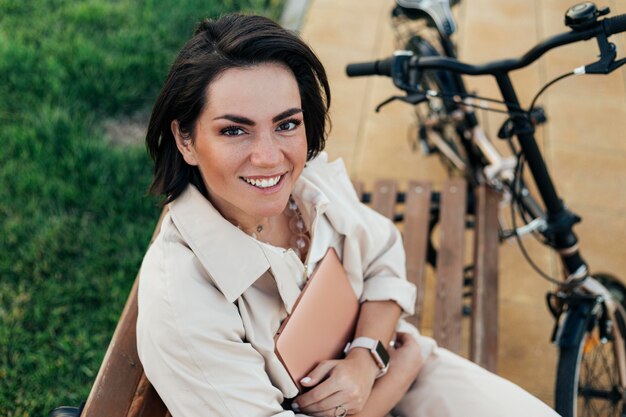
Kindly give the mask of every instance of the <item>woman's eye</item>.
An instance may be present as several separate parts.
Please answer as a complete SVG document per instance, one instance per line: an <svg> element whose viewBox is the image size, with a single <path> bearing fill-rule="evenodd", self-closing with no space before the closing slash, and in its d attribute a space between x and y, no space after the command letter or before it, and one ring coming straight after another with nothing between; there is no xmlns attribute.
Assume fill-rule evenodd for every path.
<svg viewBox="0 0 626 417"><path fill-rule="evenodd" d="M241 127L231 126L221 130L220 133L225 136L237 136L245 134L245 132Z"/></svg>
<svg viewBox="0 0 626 417"><path fill-rule="evenodd" d="M299 126L301 122L298 120L289 120L280 124L277 128L278 131L290 131L295 129Z"/></svg>

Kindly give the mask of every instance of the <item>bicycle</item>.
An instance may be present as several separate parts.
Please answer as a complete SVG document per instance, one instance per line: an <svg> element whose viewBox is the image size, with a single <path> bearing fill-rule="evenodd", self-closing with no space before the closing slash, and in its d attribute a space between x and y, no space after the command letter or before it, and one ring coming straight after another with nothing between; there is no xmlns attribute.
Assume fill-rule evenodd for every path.
<svg viewBox="0 0 626 417"><path fill-rule="evenodd" d="M420 133L419 139L428 151L434 148L427 130L431 129L445 138L435 142L434 149L452 169L457 171L471 182L487 184L511 195L512 229L503 232L502 239L515 237L524 253L520 235L531 232L539 236L543 243L557 252L564 266L564 280L557 280L537 270L557 286L557 290L546 295L547 305L556 319L551 339L559 349L555 395L555 409L565 417L626 414L626 288L613 276L606 274L591 274L578 249L578 240L572 229L581 219L566 208L556 190L534 136L535 125L542 120L543 114L535 105L538 98L551 84L570 75L587 73L607 74L626 64L626 59L617 59L616 47L607 39L612 35L626 31L626 14L608 18L609 8L599 9L591 1L571 7L566 13L566 23L571 30L551 37L538 44L521 57L478 65L467 64L456 59L455 50L446 48L452 26L439 23L445 21L445 13L421 6L434 3L441 4L447 0L397 0L414 9L402 12L428 19L437 28L444 48L438 49L417 34L409 45L411 50L398 51L390 58L371 62L347 65L348 76L382 75L391 77L395 86L407 94L393 97L379 107L393 100L401 100L413 105L429 104L424 114L437 116L432 124L423 126L426 134ZM598 60L549 82L536 95L528 109L522 108L510 77L511 72L526 67L554 48L592 38L596 39L600 54ZM508 140L513 156L503 157L484 134L473 111L476 99L501 103L509 116L498 133L501 138ZM469 94L464 87L462 76L492 75L495 79L503 98L499 101ZM529 169L541 199L540 205L526 187L522 179L525 164ZM525 224L520 226L515 223L515 209Z"/></svg>

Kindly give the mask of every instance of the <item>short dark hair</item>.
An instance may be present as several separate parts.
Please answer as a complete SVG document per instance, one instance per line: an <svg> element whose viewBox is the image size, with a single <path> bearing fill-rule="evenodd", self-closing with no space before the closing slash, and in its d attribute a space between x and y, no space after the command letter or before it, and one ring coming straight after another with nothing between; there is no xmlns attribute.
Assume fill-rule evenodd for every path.
<svg viewBox="0 0 626 417"><path fill-rule="evenodd" d="M190 182L206 195L206 190L198 168L187 164L178 150L171 129L171 121L178 120L181 133L193 136L196 123L206 104L206 94L209 84L223 71L232 68L248 67L264 63L277 63L285 65L293 72L299 88L307 139L307 161L313 158L324 149L328 123L328 110L330 103L330 89L324 67L309 46L295 34L265 17L239 14L228 14L216 20L205 19L200 23L191 39L184 45L174 62L153 108L146 136L146 145L155 164L153 181L150 189L151 193L165 196L165 203L171 202L181 194Z"/></svg>

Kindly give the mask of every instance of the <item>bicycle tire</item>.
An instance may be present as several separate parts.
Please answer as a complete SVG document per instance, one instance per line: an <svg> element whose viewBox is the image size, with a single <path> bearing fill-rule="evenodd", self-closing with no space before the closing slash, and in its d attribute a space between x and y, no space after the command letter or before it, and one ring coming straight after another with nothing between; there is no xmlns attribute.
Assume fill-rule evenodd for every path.
<svg viewBox="0 0 626 417"><path fill-rule="evenodd" d="M587 326L586 320L580 320L578 324L580 335L573 346L560 348L557 370L555 393L555 410L563 417L619 417L624 415L625 409L624 395L619 384L619 370L614 345L615 340L611 338L605 343L600 342L598 325L594 325L591 330L582 327ZM621 310L616 310L616 328L612 331L617 331L624 335L626 320Z"/></svg>
<svg viewBox="0 0 626 417"><path fill-rule="evenodd" d="M424 71L420 73L418 83L423 90L432 90L443 94L442 98L431 98L426 105L419 105L414 109L419 129L427 124L427 120L439 120L431 129L440 137L441 142L437 144L423 138L419 139L428 144L428 153L435 151L439 154L442 163L450 174L456 171L462 171L464 177L468 174L459 166L467 166L467 158L464 154L458 136L458 122L452 121L452 112L459 107L451 98L454 92L454 81L450 73L442 71ZM438 50L426 39L419 35L413 35L406 44L405 49L411 51L417 56L441 56ZM426 131L419 130L418 136L426 135Z"/></svg>
<svg viewBox="0 0 626 417"><path fill-rule="evenodd" d="M436 91L444 93L448 95L455 93L453 76L450 72L435 70L427 70L420 73L423 82L429 80L429 87ZM417 56L422 57L438 57L443 56L433 44L425 38L419 35L413 35L408 40L405 46L405 49L412 52ZM451 99L444 99L447 111L451 108L456 108L457 105L453 103Z"/></svg>

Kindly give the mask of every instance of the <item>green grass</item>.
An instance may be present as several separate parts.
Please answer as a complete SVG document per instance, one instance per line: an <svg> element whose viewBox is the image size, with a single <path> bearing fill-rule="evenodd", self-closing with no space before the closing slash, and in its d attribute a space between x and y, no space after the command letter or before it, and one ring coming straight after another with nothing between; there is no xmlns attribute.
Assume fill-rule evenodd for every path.
<svg viewBox="0 0 626 417"><path fill-rule="evenodd" d="M151 165L142 145L115 147L103 138L102 121L148 112L171 62L199 19L235 10L257 10L276 19L280 5L278 0L219 1L193 0L164 1L112 0L0 0L0 417L44 416L58 405L77 405L87 396L143 256L159 213L156 200L145 195L151 176Z"/></svg>

